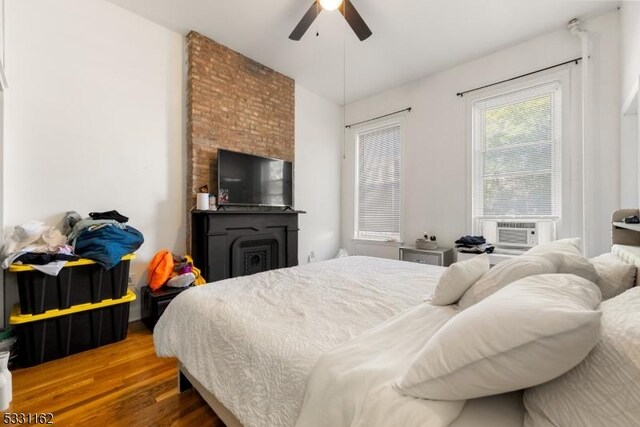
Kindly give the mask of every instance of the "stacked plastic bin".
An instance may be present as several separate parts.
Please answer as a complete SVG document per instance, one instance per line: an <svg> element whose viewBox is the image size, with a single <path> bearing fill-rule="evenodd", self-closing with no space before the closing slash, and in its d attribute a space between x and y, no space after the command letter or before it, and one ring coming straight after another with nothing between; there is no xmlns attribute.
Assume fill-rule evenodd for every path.
<svg viewBox="0 0 640 427"><path fill-rule="evenodd" d="M127 254L115 268L107 270L90 260L84 259L67 263L57 276L47 275L27 265L12 265L8 271L17 274L19 302L14 308L9 321L17 331L20 363L25 366L31 366L125 339L127 335L130 302L136 299L135 293L128 289L128 281L130 262L135 256Z"/></svg>

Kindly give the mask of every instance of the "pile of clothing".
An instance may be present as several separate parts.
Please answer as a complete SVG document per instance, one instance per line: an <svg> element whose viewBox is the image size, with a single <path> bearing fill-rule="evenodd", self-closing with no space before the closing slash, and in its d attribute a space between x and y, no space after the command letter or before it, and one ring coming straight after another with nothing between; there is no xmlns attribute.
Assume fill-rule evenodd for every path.
<svg viewBox="0 0 640 427"><path fill-rule="evenodd" d="M94 212L89 214L89 218L83 218L76 212L68 212L63 221L64 227L63 231L68 234L68 238L77 255L93 260L108 270L118 264L123 256L136 251L144 241L143 235L136 229L125 224L130 219L113 210L106 212Z"/></svg>
<svg viewBox="0 0 640 427"><path fill-rule="evenodd" d="M16 227L11 237L6 240L2 248L2 267L6 269L13 263L27 264L44 273L51 275L57 275L67 262L85 258L90 259L108 269L117 265L122 257L137 250L144 241L142 234L134 228L125 224L129 219L116 211L94 212L84 219L76 212L67 212L64 218L62 232L40 221L32 221Z"/></svg>
<svg viewBox="0 0 640 427"><path fill-rule="evenodd" d="M74 254L72 246L68 245L68 238L55 228L51 227L40 221L31 221L25 224L15 227L12 236L5 241L2 248L2 266L5 270L13 263L27 264L44 273L52 275L57 275L67 262L78 260L78 256Z"/></svg>
<svg viewBox="0 0 640 427"><path fill-rule="evenodd" d="M455 241L456 248L459 252L468 253L480 254L485 253L492 253L495 248L493 244L487 243L483 236L464 236Z"/></svg>
<svg viewBox="0 0 640 427"><path fill-rule="evenodd" d="M193 284L197 285L201 285L206 283L199 269L194 266L192 258L188 255L181 256L173 254L167 250L162 250L155 254L148 267L148 279L149 287L154 291L159 289L164 286L179 288L189 287Z"/></svg>

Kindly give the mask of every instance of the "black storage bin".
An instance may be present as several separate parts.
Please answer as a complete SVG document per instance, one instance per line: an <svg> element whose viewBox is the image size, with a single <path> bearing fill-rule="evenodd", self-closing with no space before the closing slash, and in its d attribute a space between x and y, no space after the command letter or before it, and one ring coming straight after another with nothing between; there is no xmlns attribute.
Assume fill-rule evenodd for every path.
<svg viewBox="0 0 640 427"><path fill-rule="evenodd" d="M57 276L48 275L25 265L12 265L9 270L17 275L21 314L40 314L50 310L63 309L82 304L95 303L108 299L118 299L124 297L127 291L130 261L134 256L128 255L122 258L121 262L108 271L93 261L84 259L68 263Z"/></svg>
<svg viewBox="0 0 640 427"><path fill-rule="evenodd" d="M135 294L130 290L126 296L118 300L108 301L39 315L25 315L18 313L17 305L9 322L14 325L18 338L19 364L26 367L35 365L126 339L127 334L130 304L135 298Z"/></svg>
<svg viewBox="0 0 640 427"><path fill-rule="evenodd" d="M141 306L141 318L144 324L152 331L159 319L171 302L177 295L191 287L178 288L164 287L154 291L150 287L146 286L140 289L140 293L142 301Z"/></svg>

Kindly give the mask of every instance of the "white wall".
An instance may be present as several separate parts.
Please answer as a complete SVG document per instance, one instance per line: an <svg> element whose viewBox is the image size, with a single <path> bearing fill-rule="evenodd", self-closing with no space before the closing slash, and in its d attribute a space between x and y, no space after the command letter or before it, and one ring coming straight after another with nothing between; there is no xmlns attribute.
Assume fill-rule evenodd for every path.
<svg viewBox="0 0 640 427"><path fill-rule="evenodd" d="M130 224L142 232L146 240L133 264L134 282L143 283L146 265L156 251L165 247L181 254L185 249L185 146L183 134L183 37L102 0L32 0L6 2L6 65L11 87L6 93L4 226L6 231L29 220L38 219L57 225L67 210L75 210L86 216L91 211L117 210L130 217ZM131 313L138 315L137 307Z"/></svg>
<svg viewBox="0 0 640 427"><path fill-rule="evenodd" d="M622 1L620 13L621 19L621 34L622 56L622 88L623 102L631 93L635 86L637 90L638 80L640 73L640 2L636 1Z"/></svg>
<svg viewBox="0 0 640 427"><path fill-rule="evenodd" d="M4 101L4 91L0 95L0 224L3 224L5 206L4 201ZM1 325L5 317L4 297L0 295L0 325ZM2 295L6 294L6 289L4 275L0 271L0 289L3 289ZM0 242L4 242L4 230L0 225Z"/></svg>
<svg viewBox="0 0 640 427"><path fill-rule="evenodd" d="M467 163L467 155L470 149L466 134L467 124L464 99L455 96L457 92L498 81L581 56L580 41L563 29L533 39L523 43L349 105L346 111L346 123L356 122L407 107L413 107L413 111L406 116L405 136L404 203L404 239L408 244L426 232L437 235L441 245L452 245L455 239L471 231L469 225L470 195L468 189L470 167ZM593 164L591 168L593 187L589 192L589 208L591 224L588 237L592 240L590 253L609 251L610 212L619 206L620 71L619 60L619 30L618 13L614 12L586 22L586 26L592 38L592 112ZM342 209L343 245L356 253L397 258L397 245L361 244L352 240L353 232L353 178L354 174L353 141L347 138L347 157L343 162ZM577 170L564 171L575 176ZM580 228L573 224L570 233ZM569 90L577 90L573 82Z"/></svg>
<svg viewBox="0 0 640 427"><path fill-rule="evenodd" d="M2 227L4 219L4 102L4 87L3 90L0 94L0 242L4 242L4 231ZM5 24L4 20L5 0L0 1L0 58L2 58L2 64L0 64L0 72L4 74L4 34ZM4 304L0 302L0 323L1 325L5 315ZM6 290L4 275L0 273L0 288ZM5 301L4 298L0 296L0 301Z"/></svg>
<svg viewBox="0 0 640 427"><path fill-rule="evenodd" d="M308 212L299 216L299 264L307 263L309 255L313 250L317 261L332 258L336 254L340 241L340 169L342 150L342 108L296 84L295 103L295 137L296 141L295 158L295 207Z"/></svg>
<svg viewBox="0 0 640 427"><path fill-rule="evenodd" d="M157 250L167 248L177 253L185 253L186 145L184 134L184 45L182 36L111 4L98 0L33 0L7 3L7 72L12 87L6 95L6 147L4 166L5 231L11 231L15 225L35 218L58 226L66 210L75 210L85 215L92 211L116 209L130 218L130 224L145 234L145 243L138 253L132 269L135 285L144 286L146 265ZM312 250L318 260L330 258L337 252L340 239L340 168L342 133L342 108L296 85L296 206L309 212L300 218L299 250L301 263L305 263ZM7 308L17 299L15 284L8 283ZM139 318L139 299L131 308L131 319Z"/></svg>
<svg viewBox="0 0 640 427"><path fill-rule="evenodd" d="M639 155L640 133L638 119L638 89L640 78L640 2L634 1L626 1L621 4L620 14L621 18L621 52L622 72L621 97L623 114L621 127L622 129L621 140L621 207L636 207L640 202L639 167L640 159Z"/></svg>
<svg viewBox="0 0 640 427"><path fill-rule="evenodd" d="M626 208L639 207L639 185L640 177L638 174L640 158L639 145L639 127L637 111L635 114L622 114L621 122L620 171L620 206Z"/></svg>

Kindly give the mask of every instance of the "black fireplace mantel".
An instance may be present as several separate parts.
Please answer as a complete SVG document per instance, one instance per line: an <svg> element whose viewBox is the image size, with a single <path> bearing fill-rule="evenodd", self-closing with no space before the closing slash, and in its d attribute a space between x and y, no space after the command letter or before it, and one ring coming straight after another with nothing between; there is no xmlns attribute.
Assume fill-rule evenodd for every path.
<svg viewBox="0 0 640 427"><path fill-rule="evenodd" d="M280 268L289 267L298 265L298 215L306 212L291 210L229 210L205 211L193 210L192 215L192 255L196 266L202 269L202 276L209 282Z"/></svg>

